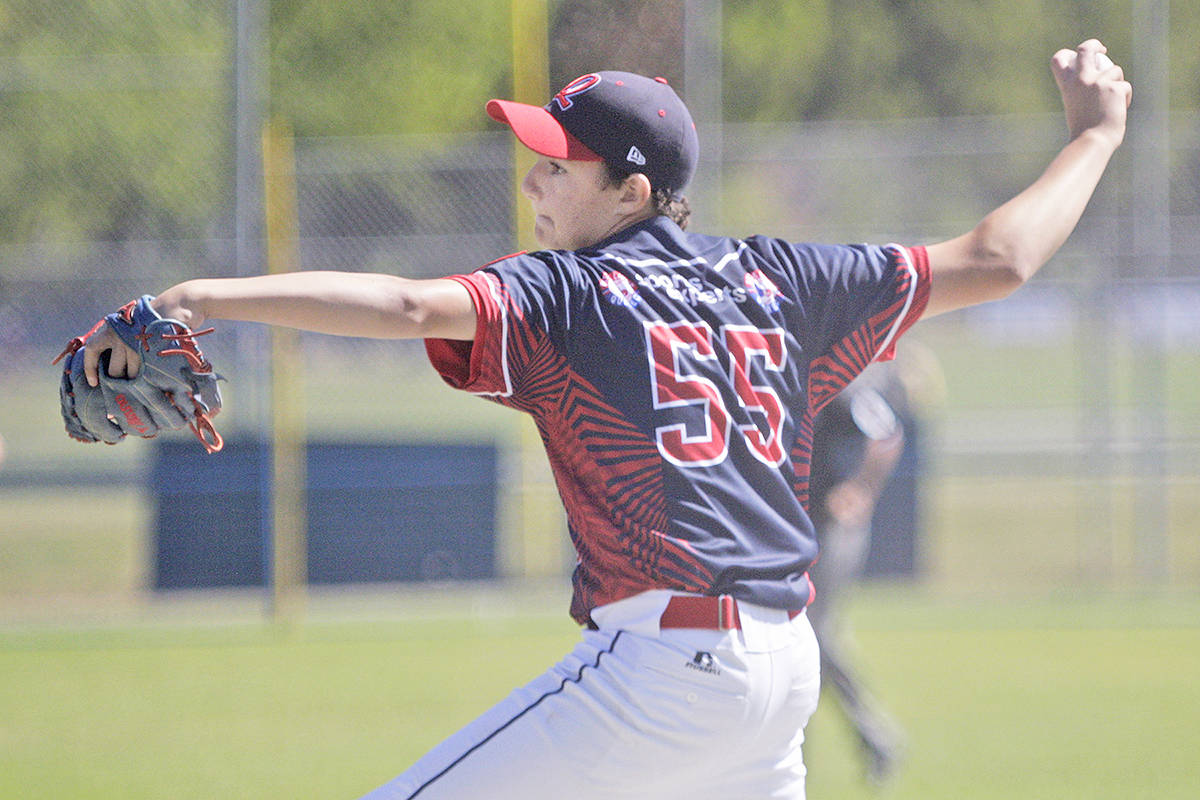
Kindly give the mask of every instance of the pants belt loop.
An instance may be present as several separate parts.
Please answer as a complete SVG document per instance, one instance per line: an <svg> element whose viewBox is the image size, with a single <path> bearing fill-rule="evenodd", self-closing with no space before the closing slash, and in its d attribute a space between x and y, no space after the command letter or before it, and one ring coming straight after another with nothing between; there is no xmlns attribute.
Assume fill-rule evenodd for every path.
<svg viewBox="0 0 1200 800"><path fill-rule="evenodd" d="M723 631L729 630L735 628L735 615L736 611L732 595L724 594L719 596L719 629Z"/></svg>

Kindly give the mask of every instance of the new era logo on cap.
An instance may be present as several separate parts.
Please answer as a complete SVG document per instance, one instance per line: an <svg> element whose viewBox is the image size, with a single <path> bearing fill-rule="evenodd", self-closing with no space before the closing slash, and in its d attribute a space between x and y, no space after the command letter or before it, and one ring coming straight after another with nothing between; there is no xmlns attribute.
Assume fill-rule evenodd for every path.
<svg viewBox="0 0 1200 800"><path fill-rule="evenodd" d="M627 161L640 166L644 166L646 163L646 158L634 144L630 149L626 157Z"/></svg>

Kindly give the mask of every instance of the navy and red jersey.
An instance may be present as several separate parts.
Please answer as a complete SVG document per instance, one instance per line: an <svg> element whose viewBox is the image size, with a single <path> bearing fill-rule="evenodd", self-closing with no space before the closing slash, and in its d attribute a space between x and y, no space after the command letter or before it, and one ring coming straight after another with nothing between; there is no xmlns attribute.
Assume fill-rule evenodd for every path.
<svg viewBox="0 0 1200 800"><path fill-rule="evenodd" d="M544 442L578 556L571 615L585 625L591 609L653 588L735 597L766 606L792 610L807 606L811 587L805 572L818 553L813 527L806 510L814 414L873 360L890 358L898 337L920 317L928 297L929 279L924 248L794 244L766 237L739 239L687 233L663 216L634 225L590 248L515 255L454 278L470 291L479 317L475 341L426 340L430 361L450 385L531 414Z"/></svg>

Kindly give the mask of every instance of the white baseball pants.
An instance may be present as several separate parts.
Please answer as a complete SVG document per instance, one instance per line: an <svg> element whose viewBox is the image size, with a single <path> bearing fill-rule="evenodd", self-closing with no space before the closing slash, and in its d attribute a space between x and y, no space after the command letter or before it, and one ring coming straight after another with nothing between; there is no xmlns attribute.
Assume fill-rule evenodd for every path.
<svg viewBox="0 0 1200 800"><path fill-rule="evenodd" d="M748 798L805 798L805 770L801 749L804 728L816 707L819 691L819 658L816 640L805 614L790 618L786 612L739 603L740 630L684 628L658 629L670 592L652 591L593 611L599 631L584 630L582 641L562 661L446 740L399 777L365 796L363 800L403 799L576 800L744 800Z"/></svg>

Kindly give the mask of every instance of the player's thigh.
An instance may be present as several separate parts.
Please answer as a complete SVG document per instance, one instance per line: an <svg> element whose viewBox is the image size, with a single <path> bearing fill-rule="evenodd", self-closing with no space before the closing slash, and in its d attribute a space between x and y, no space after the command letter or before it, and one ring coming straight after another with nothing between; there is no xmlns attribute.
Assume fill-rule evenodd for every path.
<svg viewBox="0 0 1200 800"><path fill-rule="evenodd" d="M588 632L580 645L552 669L512 693L494 707L443 742L396 779L367 795L364 800L404 799L437 800L484 797L494 800L537 800L541 798L611 798L616 787L607 783L612 777L597 768L626 733L620 708L623 699L611 673L620 635Z"/></svg>
<svg viewBox="0 0 1200 800"><path fill-rule="evenodd" d="M789 800L804 800L806 775L803 748L806 726L817 707L821 682L817 642L806 615L801 615L792 622L797 638L795 645L767 653L758 653L747 657L757 672L771 677L758 683L770 693L767 697L756 696L754 706L764 710L753 715L756 728L729 742L729 758L713 757L715 762L724 765L690 796L724 800L739 800L743 798L777 798Z"/></svg>

